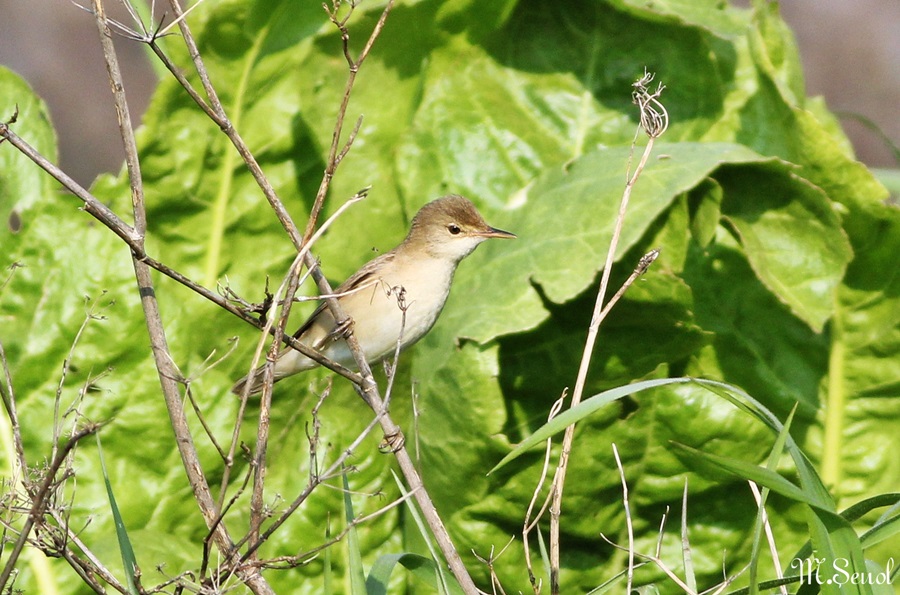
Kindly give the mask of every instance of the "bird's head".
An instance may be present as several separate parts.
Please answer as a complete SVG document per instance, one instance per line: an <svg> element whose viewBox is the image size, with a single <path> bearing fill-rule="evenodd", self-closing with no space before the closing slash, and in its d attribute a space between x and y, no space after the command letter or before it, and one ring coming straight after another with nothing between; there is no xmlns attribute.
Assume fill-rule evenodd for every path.
<svg viewBox="0 0 900 595"><path fill-rule="evenodd" d="M410 231L404 243L413 248L424 250L432 257L447 259L458 262L467 256L482 242L491 238L516 238L514 234L494 228L487 224L472 202L462 196L451 195L433 201L422 207L413 219Z"/></svg>

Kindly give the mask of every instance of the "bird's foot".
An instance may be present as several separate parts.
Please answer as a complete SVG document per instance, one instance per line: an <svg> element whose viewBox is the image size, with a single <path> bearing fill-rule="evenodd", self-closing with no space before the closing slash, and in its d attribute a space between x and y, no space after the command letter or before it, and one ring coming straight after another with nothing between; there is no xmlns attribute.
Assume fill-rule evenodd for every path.
<svg viewBox="0 0 900 595"><path fill-rule="evenodd" d="M397 429L397 431L390 434L386 434L379 446L379 451L384 454L397 452L403 448L405 444L405 437L401 430Z"/></svg>

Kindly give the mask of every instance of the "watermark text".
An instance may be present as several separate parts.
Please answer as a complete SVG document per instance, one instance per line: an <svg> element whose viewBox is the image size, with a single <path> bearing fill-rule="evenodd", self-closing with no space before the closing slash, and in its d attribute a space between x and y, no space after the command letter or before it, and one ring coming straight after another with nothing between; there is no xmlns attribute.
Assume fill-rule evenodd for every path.
<svg viewBox="0 0 900 595"><path fill-rule="evenodd" d="M848 584L859 585L865 584L872 585L890 584L892 573L895 563L893 557L889 558L883 571L871 572L865 569L854 569L851 560L844 558L827 559L813 556L805 559L795 559L791 561L790 567L799 571L801 585L808 584L820 585L829 584L844 585Z"/></svg>

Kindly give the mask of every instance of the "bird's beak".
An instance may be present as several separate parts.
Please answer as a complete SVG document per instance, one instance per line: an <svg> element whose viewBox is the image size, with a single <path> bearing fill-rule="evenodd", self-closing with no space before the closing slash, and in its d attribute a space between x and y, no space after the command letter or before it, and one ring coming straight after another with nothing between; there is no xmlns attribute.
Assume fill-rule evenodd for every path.
<svg viewBox="0 0 900 595"><path fill-rule="evenodd" d="M512 239L517 237L515 234L502 230L491 227L487 227L485 230L476 232L476 236L487 238L491 238Z"/></svg>

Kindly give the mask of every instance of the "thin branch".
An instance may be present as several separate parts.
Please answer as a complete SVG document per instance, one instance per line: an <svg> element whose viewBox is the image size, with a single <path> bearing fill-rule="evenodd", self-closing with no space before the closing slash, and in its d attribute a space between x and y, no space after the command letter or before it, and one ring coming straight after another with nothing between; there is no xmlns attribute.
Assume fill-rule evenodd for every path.
<svg viewBox="0 0 900 595"><path fill-rule="evenodd" d="M304 244L313 234L330 185L337 168L347 153L361 125L361 116L357 121L354 129L343 148L339 151L340 139L348 105L359 69L369 54L376 40L380 35L394 4L394 0L389 0L381 14L363 49L355 61L349 55L349 33L345 24L350 16L355 5L351 4L351 10L341 21L337 20L336 15L338 3L334 5L332 10L326 9L331 20L340 31L343 45L344 54L348 63L349 71L341 103L338 110L330 148L326 168L314 201L303 237Z"/></svg>
<svg viewBox="0 0 900 595"><path fill-rule="evenodd" d="M374 417L351 444L343 450L336 460L321 474L311 475L309 483L279 517L266 530L262 532L257 541L251 543L242 561L246 562L250 557L296 510L309 496L315 488L327 478L332 476L339 471L346 461L379 424L385 412ZM248 540L249 535L237 543L235 547L240 547Z"/></svg>
<svg viewBox="0 0 900 595"><path fill-rule="evenodd" d="M492 593L495 595L506 595L495 569L495 563L507 550L514 541L514 535L501 550L498 554L494 555L494 546L492 545L488 557L479 556L473 549L472 553L478 560L487 566L491 577Z"/></svg>
<svg viewBox="0 0 900 595"><path fill-rule="evenodd" d="M550 464L550 459L552 451L552 438L548 438L546 442L544 460L540 475L525 515L522 532L526 566L530 583L536 595L539 594L542 582L537 580L533 571L528 535L534 529L548 507L552 499L552 491L548 493L539 511L531 521L532 513L538 497L546 479ZM565 389L560 397L553 404L547 418L548 422L555 418L563 406L568 391Z"/></svg>
<svg viewBox="0 0 900 595"><path fill-rule="evenodd" d="M68 354L64 360L54 399L52 443L51 458L55 457L58 445L60 434L60 425L59 412L64 384L67 377L76 348L89 322L93 320L101 320L105 317L95 315L96 301L90 307L72 341Z"/></svg>
<svg viewBox="0 0 900 595"><path fill-rule="evenodd" d="M0 385L0 395L9 418L13 433L13 440L17 458L18 471L23 474L27 471L27 467L21 433L21 428L18 417L16 404L15 393L8 363L2 341L0 341L0 364L2 364L3 376L3 381Z"/></svg>
<svg viewBox="0 0 900 595"><path fill-rule="evenodd" d="M5 140L30 159L59 182L69 191L83 201L85 211L92 215L127 243L137 255L142 255L141 238L133 228L122 220L110 209L59 168L53 164L30 145L11 130L8 123L0 123L0 141Z"/></svg>
<svg viewBox="0 0 900 595"><path fill-rule="evenodd" d="M329 377L328 382L311 411L312 425L312 434L310 434L309 427L307 423L306 431L307 439L309 446L309 459L308 484L312 484L321 480L319 457L319 451L321 422L319 416L319 412L326 399L331 395L332 385L331 377Z"/></svg>
<svg viewBox="0 0 900 595"><path fill-rule="evenodd" d="M279 325L275 324L274 317L268 317L262 329L264 331L258 342L254 356L251 362L249 376L241 398L245 400L249 393L249 389L258 370L259 360L265 341L266 332L276 337L275 343L277 347L269 349L278 349L284 336L284 326L290 311L290 306L297 288L305 279L299 279L300 269L306 257L316 242L339 217L351 206L367 197L370 187L365 187L349 199L330 217L324 223L301 249L295 258L277 291L275 296L283 296L274 301L282 307ZM326 296L320 296L315 299L338 298L343 294L330 293ZM330 361L323 355L311 347L307 348L321 355L320 357ZM265 384L271 388L272 380L271 376ZM274 361L276 354L272 353L269 361Z"/></svg>
<svg viewBox="0 0 900 595"><path fill-rule="evenodd" d="M82 438L93 434L100 428L100 424L89 424L77 431L73 435L56 454L46 472L40 485L35 489L31 488L27 489L32 504L25 523L0 575L0 592L3 592L14 569L17 561L34 525L42 521L43 516L48 505L52 487L56 481L56 475L69 453Z"/></svg>
<svg viewBox="0 0 900 595"><path fill-rule="evenodd" d="M48 511L54 519L56 523L63 527L66 533L65 538L74 544L84 555L87 560L77 560L66 558L69 563L74 567L78 566L90 569L115 589L126 592L125 588L119 582L100 560L83 542L79 537L77 533L70 528L66 519L60 515L58 510L52 508ZM63 554L69 549L64 547L62 550Z"/></svg>
<svg viewBox="0 0 900 595"><path fill-rule="evenodd" d="M353 529L362 524L380 516L406 502L415 495L411 493L406 493L386 505L371 513L357 517L351 520L342 531L316 547L303 553L291 556L283 556L265 560L250 562L246 565L264 568L292 568L305 562L319 552L339 542Z"/></svg>
<svg viewBox="0 0 900 595"><path fill-rule="evenodd" d="M195 68L199 76L205 93L209 100L209 106L215 115L214 120L235 147L251 173L298 252L302 246L302 238L290 215L243 139L229 120L216 91L212 84L196 43L178 0L169 0L170 4ZM195 101L202 108L204 102L199 101L199 95L191 94Z"/></svg>
<svg viewBox="0 0 900 595"><path fill-rule="evenodd" d="M264 483L266 471L266 456L269 432L269 413L271 404L273 377L273 366L266 366L262 396L260 402L259 422L257 428L256 453L254 463L254 480L251 498L249 541L254 542L258 540L261 525L264 519L263 498ZM351 206L365 198L368 192L367 188L362 190L343 204L333 216L304 245L295 259L285 279L278 290L277 295L283 295L281 302L281 311L268 358L270 362L275 360L280 350L281 339L284 335L294 296L300 284L300 265L304 257L308 254L314 243L339 216ZM245 386L241 400L245 401L249 392L250 381ZM255 370L256 360L249 375L251 383ZM271 317L267 323L267 329L272 325Z"/></svg>
<svg viewBox="0 0 900 595"><path fill-rule="evenodd" d="M623 505L625 510L628 541L628 567L626 593L631 593L632 591L634 568L634 558L635 554L634 547L634 534L628 495L628 487L624 471L616 445L613 442L612 447L614 456L621 480L623 493Z"/></svg>
<svg viewBox="0 0 900 595"><path fill-rule="evenodd" d="M111 90L113 94L121 139L124 145L126 165L131 192L135 234L139 239L143 252L143 240L146 233L146 215L143 202L143 189L142 176L131 117L117 56L113 44L103 5L102 0L92 0L94 10Z"/></svg>

